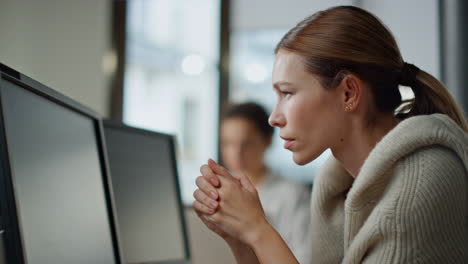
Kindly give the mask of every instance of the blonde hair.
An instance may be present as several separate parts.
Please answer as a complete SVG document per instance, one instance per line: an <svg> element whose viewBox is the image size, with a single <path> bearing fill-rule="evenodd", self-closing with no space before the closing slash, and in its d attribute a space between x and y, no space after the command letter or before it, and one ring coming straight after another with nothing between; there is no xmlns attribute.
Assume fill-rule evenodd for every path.
<svg viewBox="0 0 468 264"><path fill-rule="evenodd" d="M337 86L346 74L351 73L358 76L370 86L373 95L375 107L380 112L392 112L401 118L405 118L417 115L440 113L448 115L464 130L468 131L467 122L462 111L444 85L434 77L428 73L404 62L396 42L392 34L378 18L363 9L351 6L338 6L316 13L300 22L285 35L278 44L275 50L276 54L281 48L301 55L308 71L319 76L322 84L326 89L331 89ZM407 101L403 101L398 87L399 84L410 86L415 94L415 98Z"/></svg>

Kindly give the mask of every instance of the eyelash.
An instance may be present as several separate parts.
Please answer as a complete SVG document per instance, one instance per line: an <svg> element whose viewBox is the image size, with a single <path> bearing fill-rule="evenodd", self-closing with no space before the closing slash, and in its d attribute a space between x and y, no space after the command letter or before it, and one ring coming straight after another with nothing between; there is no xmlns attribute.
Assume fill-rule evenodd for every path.
<svg viewBox="0 0 468 264"><path fill-rule="evenodd" d="M287 91L280 91L281 95L286 96L291 95L294 93Z"/></svg>

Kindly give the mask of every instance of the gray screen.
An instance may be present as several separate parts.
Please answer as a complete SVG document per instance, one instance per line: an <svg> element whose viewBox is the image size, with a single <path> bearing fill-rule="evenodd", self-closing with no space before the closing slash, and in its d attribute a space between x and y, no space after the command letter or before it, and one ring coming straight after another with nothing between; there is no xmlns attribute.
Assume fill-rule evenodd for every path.
<svg viewBox="0 0 468 264"><path fill-rule="evenodd" d="M102 174L94 124L92 119L88 118L3 80L1 86L5 126L19 220L26 262L30 264L51 264L116 263L113 250L111 233L104 192Z"/></svg>
<svg viewBox="0 0 468 264"><path fill-rule="evenodd" d="M176 181L176 172L173 166L172 147L169 137L151 136L110 127L105 127L105 134L112 179L113 190L115 196L117 215L124 254L125 262L134 263L167 260L183 260L185 255L184 240Z"/></svg>

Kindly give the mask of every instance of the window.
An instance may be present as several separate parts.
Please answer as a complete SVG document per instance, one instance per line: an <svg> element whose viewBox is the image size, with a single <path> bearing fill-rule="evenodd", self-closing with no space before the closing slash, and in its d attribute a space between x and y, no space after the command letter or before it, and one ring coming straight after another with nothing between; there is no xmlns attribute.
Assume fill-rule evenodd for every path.
<svg viewBox="0 0 468 264"><path fill-rule="evenodd" d="M134 0L128 1L126 53L123 118L124 122L130 125L147 129L176 135L178 148L179 172L184 204L190 204L193 200L192 194L195 189L195 179L199 174L199 166L210 158L217 158L218 101L220 0L200 0L196 1L184 0Z"/></svg>

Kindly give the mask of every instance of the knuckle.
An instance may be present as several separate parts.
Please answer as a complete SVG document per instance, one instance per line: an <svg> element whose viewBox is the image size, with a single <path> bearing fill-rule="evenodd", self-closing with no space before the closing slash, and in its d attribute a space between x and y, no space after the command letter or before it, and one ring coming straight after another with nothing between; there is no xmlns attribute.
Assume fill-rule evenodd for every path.
<svg viewBox="0 0 468 264"><path fill-rule="evenodd" d="M196 185L199 187L203 187L206 180L205 179L203 176L198 176L196 179Z"/></svg>
<svg viewBox="0 0 468 264"><path fill-rule="evenodd" d="M212 210L205 205L199 201L196 201L197 205L196 203L196 209L200 212L204 214L209 214L213 213Z"/></svg>
<svg viewBox="0 0 468 264"><path fill-rule="evenodd" d="M198 176L195 181L196 185L199 187L201 179L201 176Z"/></svg>
<svg viewBox="0 0 468 264"><path fill-rule="evenodd" d="M211 223L216 224L220 222L220 218L219 214L213 214L215 215L210 215L209 218Z"/></svg>
<svg viewBox="0 0 468 264"><path fill-rule="evenodd" d="M207 173L207 165L205 164L200 167L200 171L203 175Z"/></svg>
<svg viewBox="0 0 468 264"><path fill-rule="evenodd" d="M199 201L200 199L200 194L201 194L199 189L198 189L196 190L195 190L194 194L194 198Z"/></svg>
<svg viewBox="0 0 468 264"><path fill-rule="evenodd" d="M205 196L203 199L204 203L207 204L211 203L212 202L212 198L211 200L208 196Z"/></svg>
<svg viewBox="0 0 468 264"><path fill-rule="evenodd" d="M197 201L197 207L196 207L199 212L203 213L207 213L207 208L201 203Z"/></svg>
<svg viewBox="0 0 468 264"><path fill-rule="evenodd" d="M201 211L199 206L199 202L198 201L194 201L192 205L193 205L194 209L197 211Z"/></svg>

